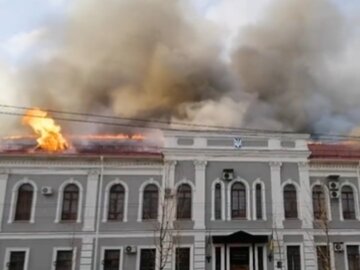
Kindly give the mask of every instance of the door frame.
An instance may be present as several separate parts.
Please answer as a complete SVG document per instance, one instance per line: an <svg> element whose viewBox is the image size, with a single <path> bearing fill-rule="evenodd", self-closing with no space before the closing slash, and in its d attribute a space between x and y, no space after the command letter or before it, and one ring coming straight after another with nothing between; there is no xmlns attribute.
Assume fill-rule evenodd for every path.
<svg viewBox="0 0 360 270"><path fill-rule="evenodd" d="M226 261L227 269L230 270L230 251L232 247L247 247L249 250L249 270L256 270L254 269L252 264L253 260L253 256L252 245L250 244L229 244L228 246L227 244Z"/></svg>

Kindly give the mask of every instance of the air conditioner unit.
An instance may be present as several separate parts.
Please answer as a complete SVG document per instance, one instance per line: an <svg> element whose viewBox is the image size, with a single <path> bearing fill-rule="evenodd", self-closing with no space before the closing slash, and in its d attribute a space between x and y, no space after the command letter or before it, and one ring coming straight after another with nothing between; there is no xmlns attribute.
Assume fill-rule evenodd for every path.
<svg viewBox="0 0 360 270"><path fill-rule="evenodd" d="M234 179L234 170L232 169L223 169L222 175L222 179L225 181L230 181Z"/></svg>
<svg viewBox="0 0 360 270"><path fill-rule="evenodd" d="M328 186L330 190L339 190L339 186L340 186L338 181L336 180L332 180L328 182Z"/></svg>
<svg viewBox="0 0 360 270"><path fill-rule="evenodd" d="M130 254L135 254L137 251L137 247L135 246L126 246L125 249L125 253Z"/></svg>
<svg viewBox="0 0 360 270"><path fill-rule="evenodd" d="M41 194L46 195L44 196L49 196L53 194L53 191L51 187L47 186L43 186L41 189Z"/></svg>
<svg viewBox="0 0 360 270"><path fill-rule="evenodd" d="M344 246L343 242L334 242L334 252L343 252L344 250Z"/></svg>
<svg viewBox="0 0 360 270"><path fill-rule="evenodd" d="M166 199L171 198L174 196L173 192L171 188L165 188L165 194L164 194Z"/></svg>
<svg viewBox="0 0 360 270"><path fill-rule="evenodd" d="M330 190L330 198L333 199L338 199L340 196L340 191L338 190Z"/></svg>

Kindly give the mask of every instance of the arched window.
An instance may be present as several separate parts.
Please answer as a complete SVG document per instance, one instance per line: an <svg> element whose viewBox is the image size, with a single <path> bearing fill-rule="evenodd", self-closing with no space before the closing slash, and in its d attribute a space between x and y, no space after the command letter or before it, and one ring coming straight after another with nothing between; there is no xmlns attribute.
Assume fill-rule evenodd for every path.
<svg viewBox="0 0 360 270"><path fill-rule="evenodd" d="M125 191L124 187L120 184L116 184L111 187L109 194L108 218L108 220L115 221L122 221L124 217L124 209L125 195Z"/></svg>
<svg viewBox="0 0 360 270"><path fill-rule="evenodd" d="M323 189L324 188L319 185L317 185L313 187L312 195L313 207L313 212L314 218L318 220L322 220L327 219L326 202L325 194Z"/></svg>
<svg viewBox="0 0 360 270"><path fill-rule="evenodd" d="M263 206L262 190L262 186L259 182L255 187L255 194L256 212L256 219L258 220L263 219L263 211L262 204Z"/></svg>
<svg viewBox="0 0 360 270"><path fill-rule="evenodd" d="M234 183L231 189L231 217L234 218L246 218L247 214L246 211L247 206L246 203L246 189L243 183Z"/></svg>
<svg viewBox="0 0 360 270"><path fill-rule="evenodd" d="M61 220L68 221L76 221L78 217L79 194L79 189L77 185L75 184L69 184L64 188L63 195L62 209L61 216Z"/></svg>
<svg viewBox="0 0 360 270"><path fill-rule="evenodd" d="M220 183L216 183L215 186L215 191L214 189L215 194L214 199L215 200L214 205L214 214L215 220L221 220L222 218L222 196L221 185Z"/></svg>
<svg viewBox="0 0 360 270"><path fill-rule="evenodd" d="M354 192L350 186L343 186L341 192L342 207L343 219L347 220L356 219L355 208Z"/></svg>
<svg viewBox="0 0 360 270"><path fill-rule="evenodd" d="M287 184L284 188L284 210L285 218L298 218L297 199L297 194L295 186L292 184Z"/></svg>
<svg viewBox="0 0 360 270"><path fill-rule="evenodd" d="M17 197L16 208L14 220L17 221L30 221L31 217L33 198L34 190L32 185L27 183L28 184L23 184L19 187Z"/></svg>
<svg viewBox="0 0 360 270"><path fill-rule="evenodd" d="M146 220L147 219L157 219L158 215L159 196L159 192L157 186L154 184L150 184L145 187L143 194L142 218L142 219Z"/></svg>
<svg viewBox="0 0 360 270"><path fill-rule="evenodd" d="M182 184L178 187L177 192L177 219L191 219L192 198L192 192L191 188L189 184Z"/></svg>

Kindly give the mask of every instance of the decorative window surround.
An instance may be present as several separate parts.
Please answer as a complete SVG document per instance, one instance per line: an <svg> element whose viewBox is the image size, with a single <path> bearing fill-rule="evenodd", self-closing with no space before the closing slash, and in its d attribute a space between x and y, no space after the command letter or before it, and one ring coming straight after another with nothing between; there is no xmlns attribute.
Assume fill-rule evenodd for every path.
<svg viewBox="0 0 360 270"><path fill-rule="evenodd" d="M339 203L339 208L340 214L339 216L341 221L345 221L343 215L342 201L342 197L341 192L342 194L342 189L344 186L348 186L351 187L354 194L355 213L355 220L360 220L359 211L360 213L359 206L359 201L358 190L356 186L352 183L347 180L346 180L340 184L339 190L340 194Z"/></svg>
<svg viewBox="0 0 360 270"><path fill-rule="evenodd" d="M285 243L284 244L284 256L283 263L284 261L283 268L286 269L287 269L287 247L290 246L299 246L300 248L300 254L301 270L306 270L305 267L304 250L303 243L295 242L287 242Z"/></svg>
<svg viewBox="0 0 360 270"><path fill-rule="evenodd" d="M57 260L57 252L60 251L72 251L72 270L75 270L76 268L76 255L77 248L75 247L54 247L53 249L53 253L51 266L51 270L55 270L56 268L55 263Z"/></svg>
<svg viewBox="0 0 360 270"><path fill-rule="evenodd" d="M35 214L37 198L38 189L37 186L34 181L30 180L27 178L23 178L23 179L19 181L13 186L12 191L11 201L9 215L8 223L13 223L14 221L17 201L19 188L24 184L30 184L33 188L33 199L31 209L31 216L29 222L30 223L34 223L35 221ZM24 220L20 222L24 223Z"/></svg>
<svg viewBox="0 0 360 270"><path fill-rule="evenodd" d="M111 187L118 184L122 185L125 191L124 198L124 204L123 221L121 222L127 222L128 220L128 201L129 189L126 183L123 181L117 178L116 179L112 181L107 184L105 189L104 204L103 217L102 222L107 222L108 220L108 215L109 199L109 195Z"/></svg>
<svg viewBox="0 0 360 270"><path fill-rule="evenodd" d="M139 245L141 246L137 246L136 263L136 270L139 270L140 268L141 250L144 249L154 249L156 253L155 256L155 264L156 266L159 265L160 259L159 253L156 246L154 245Z"/></svg>
<svg viewBox="0 0 360 270"><path fill-rule="evenodd" d="M179 248L188 248L190 249L189 254L190 255L189 257L190 263L189 261L190 266L189 269L193 269L194 262L193 264L194 258L193 249L193 245L189 244L177 244L179 245L174 245L172 253L172 269L176 270L176 249Z"/></svg>
<svg viewBox="0 0 360 270"><path fill-rule="evenodd" d="M358 246L359 250L360 248L360 242L345 242L344 245L344 255L345 265L345 269L343 270L349 270L348 259L347 245L348 246Z"/></svg>
<svg viewBox="0 0 360 270"><path fill-rule="evenodd" d="M6 248L5 252L4 267L3 269L8 269L7 262L8 264L10 260L10 256L11 252L19 252L17 251L23 252L21 251L25 252L25 259L24 266L24 270L28 270L30 250L30 248L18 247L13 247L11 248Z"/></svg>
<svg viewBox="0 0 360 270"><path fill-rule="evenodd" d="M77 181L72 178L66 181L61 184L58 190L58 196L56 214L55 221L53 222L58 223L61 221L61 216L63 201L63 195L65 187L70 184L76 184L79 189L79 201L78 205L77 218L76 222L79 223L81 222L82 213L83 197L83 187L80 182Z"/></svg>
<svg viewBox="0 0 360 270"><path fill-rule="evenodd" d="M335 270L335 260L334 253L333 244L331 244L329 245L330 251L329 250L330 254L330 264L331 270ZM317 242L315 246L315 251L317 247L323 246L327 246L327 243L323 242ZM317 258L317 253L316 255L316 260ZM347 247L345 246L344 246L345 248Z"/></svg>
<svg viewBox="0 0 360 270"><path fill-rule="evenodd" d="M150 178L150 179L142 183L139 190L139 199L138 216L137 221L140 222L142 221L143 202L143 195L145 187L150 184L153 184L157 186L159 194L158 209L158 219L160 222L160 218L162 214L160 205L162 202L162 198L161 193L162 195L160 183L152 178ZM149 221L151 221L150 219Z"/></svg>
<svg viewBox="0 0 360 270"><path fill-rule="evenodd" d="M282 197L284 197L284 187L289 184L293 185L294 186L296 190L297 200L297 208L298 216L299 217L295 218L301 220L302 218L301 204L301 200L300 198L301 194L300 189L301 191L299 184L292 180L293 179L289 179L285 181L281 184L281 187ZM283 217L284 220L288 220L286 219L285 218L285 214ZM282 208L284 208L284 204L283 202ZM284 210L285 212L285 209Z"/></svg>
<svg viewBox="0 0 360 270"><path fill-rule="evenodd" d="M232 220L231 213L231 203L232 199L231 196L232 186L236 183L240 183L244 185L246 190L246 220L251 220L251 216L250 197L250 189L249 185L246 180L243 179L239 177L238 177L232 181L231 184L228 185L227 195L227 220ZM233 219L236 220L238 219Z"/></svg>
<svg viewBox="0 0 360 270"><path fill-rule="evenodd" d="M254 181L252 186L252 190L253 214L253 220L267 220L266 207L266 200L265 189L265 185L263 181L262 182L259 178ZM256 214L256 207L257 209L256 200L256 188L257 184L260 184L261 186L261 196L262 201L261 205L262 211L262 217L261 219L257 219Z"/></svg>
<svg viewBox="0 0 360 270"><path fill-rule="evenodd" d="M256 270L254 269L253 269L252 265L253 259L253 255L254 257L252 246L249 244L229 244L225 247L227 248L226 253L226 265L227 265L226 269L230 269L230 252L232 247L247 247L249 250L249 270Z"/></svg>
<svg viewBox="0 0 360 270"><path fill-rule="evenodd" d="M220 179L218 178L213 181L211 189L211 219L212 221L216 220L215 217L215 190L216 184L220 184L221 188L221 219L219 220L225 220L226 218L225 211L226 213L226 207L225 189L225 185L223 181Z"/></svg>
<svg viewBox="0 0 360 270"><path fill-rule="evenodd" d="M326 203L327 217L328 221L331 221L332 219L331 207L331 203L330 196L329 197L330 192L327 186L318 179L311 185L311 192L312 192L314 187L319 185L320 186L322 187L324 192ZM313 216L314 220L316 219Z"/></svg>
<svg viewBox="0 0 360 270"><path fill-rule="evenodd" d="M183 178L185 179L183 179L175 184L174 190L176 195L175 194L175 198L177 198L177 192L180 185L184 184L188 184L191 188L191 203L192 201L191 210L191 219L183 219L186 220L193 220L194 211L195 207L194 200L194 195L196 190L194 184L190 180ZM182 219L177 220L180 221L182 221ZM177 205L177 201L176 199L176 203Z"/></svg>
<svg viewBox="0 0 360 270"><path fill-rule="evenodd" d="M100 259L101 266L101 270L105 269L104 268L104 264L102 262L104 261L105 257L105 250L119 250L120 252L120 258L119 269L117 270L123 270L124 259L124 255L123 248L122 246L102 246L101 249L101 261Z"/></svg>

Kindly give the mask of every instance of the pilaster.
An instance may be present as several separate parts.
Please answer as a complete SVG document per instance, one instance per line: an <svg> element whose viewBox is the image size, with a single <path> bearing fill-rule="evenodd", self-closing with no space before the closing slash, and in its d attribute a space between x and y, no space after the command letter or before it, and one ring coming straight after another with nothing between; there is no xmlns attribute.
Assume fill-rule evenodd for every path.
<svg viewBox="0 0 360 270"><path fill-rule="evenodd" d="M87 181L86 196L85 206L84 217L84 223L83 230L86 231L94 231L95 229L95 221L96 217L98 186L99 174L100 174L98 170L91 170L88 175ZM99 217L97 218L100 218L100 214Z"/></svg>
<svg viewBox="0 0 360 270"><path fill-rule="evenodd" d="M85 237L82 239L82 243L80 255L80 270L90 270L92 269L93 257L94 257L93 244L94 239L91 237Z"/></svg>
<svg viewBox="0 0 360 270"><path fill-rule="evenodd" d="M311 188L310 186L309 171L309 167L307 162L299 162L298 165L299 172L300 192L300 199L299 197L301 209L302 223L303 228L307 229L309 228L313 228L313 222L312 224L313 215L312 194Z"/></svg>
<svg viewBox="0 0 360 270"><path fill-rule="evenodd" d="M196 160L194 161L195 169L195 188L193 201L194 207L193 206L194 212L193 210L194 228L197 229L205 229L205 187L206 169L207 161L203 160Z"/></svg>
<svg viewBox="0 0 360 270"><path fill-rule="evenodd" d="M269 165L270 165L271 183L272 206L273 220L274 225L278 229L283 228L284 211L283 202L283 197L281 185L281 167L282 163L280 162L270 162Z"/></svg>
<svg viewBox="0 0 360 270"><path fill-rule="evenodd" d="M6 190L8 179L10 172L9 170L1 170L0 173L0 231L2 231L2 225L4 214L4 208L5 202Z"/></svg>
<svg viewBox="0 0 360 270"><path fill-rule="evenodd" d="M205 233L199 233L201 234L196 234L194 237L194 262L193 269L196 270L204 270L205 268L206 247L206 238Z"/></svg>

